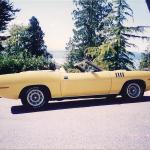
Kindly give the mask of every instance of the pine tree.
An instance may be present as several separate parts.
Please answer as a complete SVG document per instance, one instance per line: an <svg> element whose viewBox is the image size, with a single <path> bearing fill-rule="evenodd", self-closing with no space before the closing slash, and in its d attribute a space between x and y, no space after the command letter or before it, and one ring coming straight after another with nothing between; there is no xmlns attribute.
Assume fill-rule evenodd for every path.
<svg viewBox="0 0 150 150"><path fill-rule="evenodd" d="M39 56L52 57L51 54L50 55L47 51L47 48L44 42L44 34L39 24L39 22L36 18L36 17L33 16L30 20L30 22L28 32L30 36L30 41L28 47L28 49L32 55Z"/></svg>
<svg viewBox="0 0 150 150"><path fill-rule="evenodd" d="M105 35L105 39L104 44L100 46L97 50L99 55L94 55L93 59L97 62L102 62L105 66L106 64L105 68L111 70L117 70L121 69L130 70L135 68L133 62L133 53L127 50L129 46L130 47L134 47L137 45L133 45L135 44L129 42L130 37L131 38L137 38L150 39L147 37L137 35L137 33L141 33L143 32L145 28L144 26L130 27L125 26L124 23L130 18L128 17L133 17L133 12L132 10L125 0L113 0L112 3L113 4L113 8L109 15L103 20L104 26L105 24L105 29L103 33Z"/></svg>
<svg viewBox="0 0 150 150"><path fill-rule="evenodd" d="M5 51L1 52L0 59L0 74L13 73L24 71L33 70L49 70L49 69L53 70L55 69L55 65L51 58L49 60L46 56L46 59L43 55L39 56L31 54L29 47L31 35L28 33L28 30L29 26L18 25L14 25L10 28L9 32L10 38L7 39L4 43L5 47Z"/></svg>
<svg viewBox="0 0 150 150"><path fill-rule="evenodd" d="M15 13L19 11L18 9L14 9L14 7L12 3L11 3L7 0L0 0L0 34L4 32L6 29L9 22L14 19ZM6 39L7 37L0 35L0 51L1 51L3 50L2 41Z"/></svg>
<svg viewBox="0 0 150 150"><path fill-rule="evenodd" d="M146 0L146 3L148 7L148 8L150 12L150 0Z"/></svg>
<svg viewBox="0 0 150 150"><path fill-rule="evenodd" d="M74 0L74 5L75 3L76 8L73 12L73 18L75 22L75 28L73 31L74 34L73 37L72 41L74 46L74 50L69 52L69 57L68 57L71 61L75 62L83 60L86 56L86 48L100 45L104 40L104 39L103 35L97 33L102 30L103 30L103 25L101 22L104 17L107 16L108 12L110 12L111 8L111 5L107 3L106 4L106 0Z"/></svg>

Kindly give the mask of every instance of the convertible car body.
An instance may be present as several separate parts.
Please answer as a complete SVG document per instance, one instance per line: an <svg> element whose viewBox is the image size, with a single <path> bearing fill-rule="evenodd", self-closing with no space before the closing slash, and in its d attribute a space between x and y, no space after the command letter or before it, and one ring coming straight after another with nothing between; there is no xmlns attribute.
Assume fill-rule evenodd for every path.
<svg viewBox="0 0 150 150"><path fill-rule="evenodd" d="M103 71L93 64L87 61L83 62L74 66L82 72L76 73L68 73L61 69L54 71L47 70L45 71L30 71L12 74L0 75L0 97L3 97L13 99L21 99L23 105L27 107L31 107L35 109L43 106L47 104L49 100L64 98L74 97L87 96L110 95L122 95L123 97L130 98L134 99L142 97L145 91L150 90L150 72L146 71L127 71L123 70L109 71Z"/></svg>

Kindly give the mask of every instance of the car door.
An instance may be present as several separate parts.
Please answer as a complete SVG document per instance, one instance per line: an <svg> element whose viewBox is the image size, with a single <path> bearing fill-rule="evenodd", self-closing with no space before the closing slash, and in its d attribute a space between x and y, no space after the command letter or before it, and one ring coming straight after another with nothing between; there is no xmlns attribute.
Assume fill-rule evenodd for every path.
<svg viewBox="0 0 150 150"><path fill-rule="evenodd" d="M103 71L101 72L96 72L78 73L66 73L62 74L61 81L61 88L62 96L64 97L77 96L81 96L98 95L104 95L109 93L111 86L111 79L108 71Z"/></svg>

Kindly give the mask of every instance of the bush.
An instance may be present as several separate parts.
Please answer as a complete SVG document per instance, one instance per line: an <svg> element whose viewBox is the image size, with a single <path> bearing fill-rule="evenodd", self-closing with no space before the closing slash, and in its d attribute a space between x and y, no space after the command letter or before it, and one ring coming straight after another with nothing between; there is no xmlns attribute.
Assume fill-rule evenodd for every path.
<svg viewBox="0 0 150 150"><path fill-rule="evenodd" d="M0 55L0 74L19 73L18 72L34 70L55 70L55 64L53 62L46 60L43 56L35 57L36 56L30 57L32 56L24 57L23 55L13 56L6 55L2 55L1 57Z"/></svg>

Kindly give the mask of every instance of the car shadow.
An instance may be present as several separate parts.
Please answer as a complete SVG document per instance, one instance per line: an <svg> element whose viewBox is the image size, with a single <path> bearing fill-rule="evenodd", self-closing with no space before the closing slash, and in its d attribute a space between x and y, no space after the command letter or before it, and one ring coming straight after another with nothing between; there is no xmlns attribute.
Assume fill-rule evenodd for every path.
<svg viewBox="0 0 150 150"><path fill-rule="evenodd" d="M46 107L36 110L24 108L22 105L18 106L12 106L11 109L11 113L14 114L19 114L30 113L42 111L48 111L61 110L65 109L82 108L87 107L102 106L113 105L117 105L133 103L150 102L150 96L145 96L141 99L130 100L126 100L122 98L118 98L110 99L102 98L94 99L96 98L90 99L79 100L71 101L64 101L49 103Z"/></svg>

